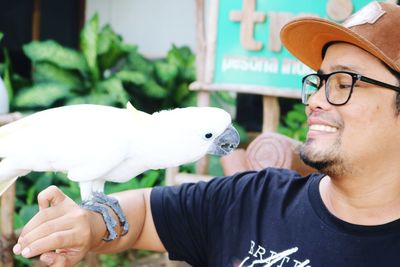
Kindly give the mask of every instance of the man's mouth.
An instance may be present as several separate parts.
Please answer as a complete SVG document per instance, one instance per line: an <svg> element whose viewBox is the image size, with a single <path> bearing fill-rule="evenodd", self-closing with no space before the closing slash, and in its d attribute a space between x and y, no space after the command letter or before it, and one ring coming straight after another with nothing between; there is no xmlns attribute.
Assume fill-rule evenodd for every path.
<svg viewBox="0 0 400 267"><path fill-rule="evenodd" d="M338 128L326 125L320 124L313 124L309 126L309 130L324 132L333 133L338 131Z"/></svg>

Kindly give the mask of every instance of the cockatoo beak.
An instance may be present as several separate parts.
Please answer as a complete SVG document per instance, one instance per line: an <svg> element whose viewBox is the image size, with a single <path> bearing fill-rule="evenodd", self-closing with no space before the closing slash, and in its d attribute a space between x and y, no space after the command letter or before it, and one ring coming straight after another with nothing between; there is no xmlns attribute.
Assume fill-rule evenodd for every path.
<svg viewBox="0 0 400 267"><path fill-rule="evenodd" d="M239 134L235 128L231 125L225 129L225 131L216 138L210 147L207 153L210 154L220 156L226 155L233 151L238 145L240 141L240 137Z"/></svg>

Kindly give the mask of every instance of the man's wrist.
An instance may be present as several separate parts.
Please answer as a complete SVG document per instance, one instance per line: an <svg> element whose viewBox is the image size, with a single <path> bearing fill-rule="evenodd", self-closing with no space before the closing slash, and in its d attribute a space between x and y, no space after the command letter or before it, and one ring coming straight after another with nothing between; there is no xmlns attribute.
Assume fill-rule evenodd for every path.
<svg viewBox="0 0 400 267"><path fill-rule="evenodd" d="M103 220L102 215L96 212L91 211L87 210L88 214L91 232L90 239L91 237L90 244L90 251L93 252L98 252L102 250L106 244L113 243L111 242L107 242L103 240L108 237L109 233L108 233L104 219ZM110 214L112 214L112 215L116 221L119 221L117 217L111 209L109 209ZM117 234L121 232L121 227L118 224L116 227Z"/></svg>

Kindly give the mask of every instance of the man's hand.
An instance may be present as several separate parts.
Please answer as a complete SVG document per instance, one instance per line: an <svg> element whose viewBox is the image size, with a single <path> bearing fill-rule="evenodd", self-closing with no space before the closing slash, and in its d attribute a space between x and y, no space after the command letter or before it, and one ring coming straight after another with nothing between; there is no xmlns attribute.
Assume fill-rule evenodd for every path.
<svg viewBox="0 0 400 267"><path fill-rule="evenodd" d="M15 254L28 258L40 255L40 260L50 266L73 266L79 262L87 253L91 248L97 245L101 242L102 238L106 233L106 229L104 225L96 222L102 221L99 215L81 208L71 199L65 195L56 186L51 186L38 195L39 212L33 217L23 229L17 243L13 249Z"/></svg>

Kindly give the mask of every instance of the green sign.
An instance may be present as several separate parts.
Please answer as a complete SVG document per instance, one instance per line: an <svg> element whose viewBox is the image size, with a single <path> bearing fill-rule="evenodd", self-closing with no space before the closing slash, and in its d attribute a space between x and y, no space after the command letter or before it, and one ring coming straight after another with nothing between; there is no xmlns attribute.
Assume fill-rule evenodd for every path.
<svg viewBox="0 0 400 267"><path fill-rule="evenodd" d="M328 1L324 0L235 0L215 0L211 13L214 17L215 23L211 31L215 36L210 38L214 41L207 57L208 62L206 69L209 73L207 82L213 87L217 87L221 89L230 89L244 92L248 88L254 88L250 92L280 96L298 97L301 77L312 71L292 56L280 43L279 32L283 25L293 18L304 15L311 15L329 19L334 21L341 22L371 1L367 0L332 0Z"/></svg>

